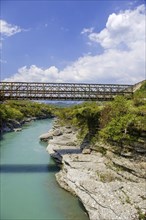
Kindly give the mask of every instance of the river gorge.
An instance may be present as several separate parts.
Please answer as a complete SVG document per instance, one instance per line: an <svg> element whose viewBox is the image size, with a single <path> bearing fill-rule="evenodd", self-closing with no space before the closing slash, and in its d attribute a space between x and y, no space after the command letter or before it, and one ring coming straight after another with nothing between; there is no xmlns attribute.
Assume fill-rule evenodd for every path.
<svg viewBox="0 0 146 220"><path fill-rule="evenodd" d="M87 220L89 219L82 206L79 200L61 188L56 181L55 174L60 170L59 168L46 151L47 144L39 141L39 136L43 133L51 129L53 121L52 119L47 119L43 120L38 120L23 126L22 132L10 132L4 134L1 140L0 153L1 157L0 192L1 192L0 217L1 220L25 220L29 219L48 220Z"/></svg>
<svg viewBox="0 0 146 220"><path fill-rule="evenodd" d="M0 206L1 210L0 215L0 220L25 220L29 219L46 220L112 220L145 220L146 211L145 204L146 199L145 188L145 168L146 166L145 155L143 151L138 152L141 148L137 148L137 153L132 156L128 154L119 155L114 148L114 146L98 141L89 148L87 141L83 141L78 138L79 129L67 123L62 124L58 117L57 119L29 120L23 125L21 132L21 127L14 129L15 132L4 133L1 139L0 153L1 157L0 178L0 193L1 201Z"/></svg>

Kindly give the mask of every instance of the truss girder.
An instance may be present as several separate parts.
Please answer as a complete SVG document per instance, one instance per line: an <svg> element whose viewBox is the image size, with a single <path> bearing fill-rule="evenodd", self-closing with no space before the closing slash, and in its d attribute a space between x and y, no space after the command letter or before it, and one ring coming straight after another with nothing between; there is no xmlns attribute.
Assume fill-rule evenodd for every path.
<svg viewBox="0 0 146 220"><path fill-rule="evenodd" d="M68 83L37 83L15 82L0 82L0 96L1 100L14 99L26 99L57 100L107 100L112 99L117 95L123 95L130 94L130 96L133 92L133 86L131 85L109 84L90 84Z"/></svg>

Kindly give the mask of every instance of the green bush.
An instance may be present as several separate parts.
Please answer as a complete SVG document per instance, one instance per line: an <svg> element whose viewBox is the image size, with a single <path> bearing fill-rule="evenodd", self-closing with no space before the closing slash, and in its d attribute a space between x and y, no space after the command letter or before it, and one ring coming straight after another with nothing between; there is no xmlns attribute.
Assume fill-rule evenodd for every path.
<svg viewBox="0 0 146 220"><path fill-rule="evenodd" d="M23 118L30 117L48 117L52 116L55 111L55 107L45 104L35 103L37 102L23 101L6 101L5 103L1 104L0 105L0 113L1 125L3 124L1 123L8 121L9 119L22 120Z"/></svg>

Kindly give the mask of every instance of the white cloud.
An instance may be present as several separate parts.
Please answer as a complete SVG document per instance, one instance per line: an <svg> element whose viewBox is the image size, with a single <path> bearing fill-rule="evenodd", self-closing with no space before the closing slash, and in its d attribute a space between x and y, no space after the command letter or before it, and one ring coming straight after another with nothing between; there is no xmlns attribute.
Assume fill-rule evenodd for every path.
<svg viewBox="0 0 146 220"><path fill-rule="evenodd" d="M3 20L0 20L0 36L1 34L0 43L0 51L2 48L2 41L3 41L5 37L9 37L16 34L17 33L24 31L28 31L26 30L24 30L19 27L15 25L10 24Z"/></svg>
<svg viewBox="0 0 146 220"><path fill-rule="evenodd" d="M8 37L13 35L22 31L23 30L19 27L15 25L10 24L3 20L0 20L0 32L3 36L7 36Z"/></svg>
<svg viewBox="0 0 146 220"><path fill-rule="evenodd" d="M18 68L18 73L14 74L15 75L10 78L7 78L3 81L16 81L21 82L26 81L31 82L42 82L57 81L58 77L58 70L55 66L51 66L51 67L47 69L43 69L36 66L36 65L32 65L28 68L25 66L24 66L19 69Z"/></svg>
<svg viewBox="0 0 146 220"><path fill-rule="evenodd" d="M92 33L94 29L93 27L89 28L83 28L83 31L82 29L81 34L83 34Z"/></svg>
<svg viewBox="0 0 146 220"><path fill-rule="evenodd" d="M99 83L122 83L133 84L144 79L145 71L145 15L145 8L143 4L134 10L128 10L121 12L118 14L112 13L109 17L107 21L106 26L100 33L93 32L93 28L89 29L83 29L82 33L88 34L89 41L99 44L103 47L104 51L102 54L92 55L85 55L66 67L60 72L54 65L46 69L41 68L34 65L27 67L26 66L19 69L18 72L8 79L5 79L5 81L27 81L50 82L76 82Z"/></svg>
<svg viewBox="0 0 146 220"><path fill-rule="evenodd" d="M109 17L106 24L106 28L105 28L99 33L92 33L88 35L89 39L94 42L101 44L102 47L106 49L113 48L118 48L125 49L125 47L130 49L135 48L135 44L144 43L145 33L145 5L141 5L134 10L127 10L118 14L112 13Z"/></svg>

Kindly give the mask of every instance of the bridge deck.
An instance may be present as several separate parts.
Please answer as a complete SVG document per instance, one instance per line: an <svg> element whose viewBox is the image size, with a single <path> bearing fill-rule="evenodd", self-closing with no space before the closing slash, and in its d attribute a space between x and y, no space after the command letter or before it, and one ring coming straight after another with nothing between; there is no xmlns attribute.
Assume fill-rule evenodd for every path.
<svg viewBox="0 0 146 220"><path fill-rule="evenodd" d="M7 100L11 99L16 100L22 99L41 100L109 100L113 99L116 95L131 95L133 92L133 86L131 85L109 84L95 84L63 83L50 83L20 82L0 82L0 99L3 100Z"/></svg>

